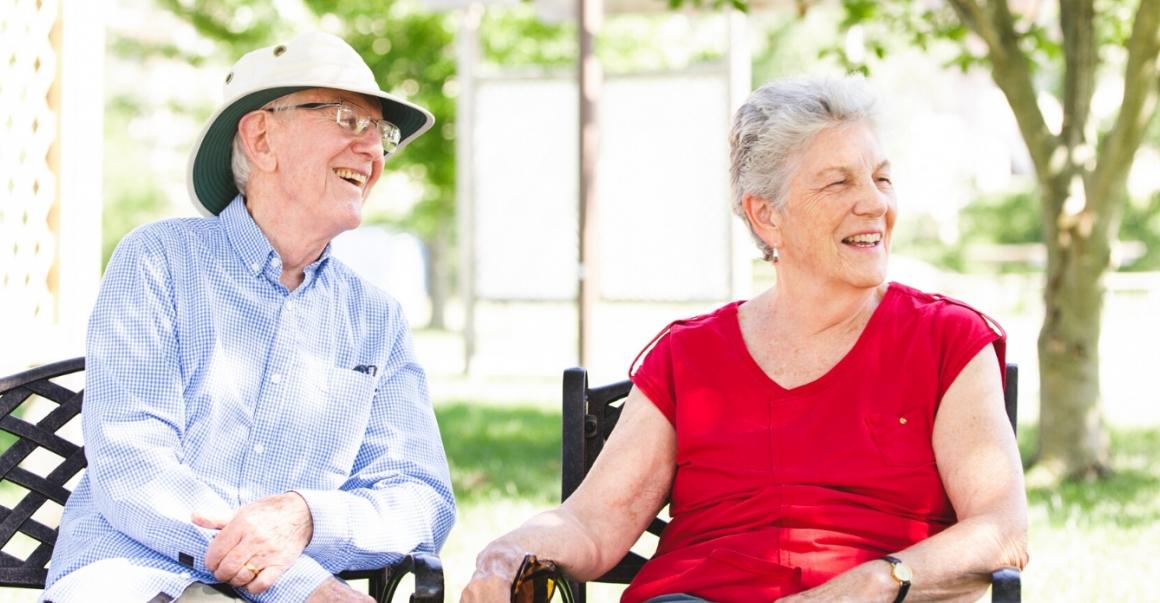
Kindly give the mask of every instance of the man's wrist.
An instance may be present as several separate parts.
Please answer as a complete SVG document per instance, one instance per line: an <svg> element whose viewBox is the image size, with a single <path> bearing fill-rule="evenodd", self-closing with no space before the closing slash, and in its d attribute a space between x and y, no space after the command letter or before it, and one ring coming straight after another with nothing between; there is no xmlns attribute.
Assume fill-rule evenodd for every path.
<svg viewBox="0 0 1160 603"><path fill-rule="evenodd" d="M313 537L313 515L309 504L303 495L296 491L291 490L282 495L288 499L291 505L297 509L297 514L301 523L301 529L304 534L304 548L309 545Z"/></svg>
<svg viewBox="0 0 1160 603"><path fill-rule="evenodd" d="M351 538L348 519L351 513L343 492L336 491L310 490L295 490L294 493L302 497L307 503L312 522L312 535L304 551L319 559L327 559L328 563L334 563L345 567Z"/></svg>

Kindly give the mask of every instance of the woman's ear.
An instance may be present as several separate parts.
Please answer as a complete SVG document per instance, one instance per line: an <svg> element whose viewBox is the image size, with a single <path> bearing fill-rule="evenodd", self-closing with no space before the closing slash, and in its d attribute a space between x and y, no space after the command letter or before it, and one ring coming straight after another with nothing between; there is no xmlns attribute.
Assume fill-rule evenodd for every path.
<svg viewBox="0 0 1160 603"><path fill-rule="evenodd" d="M781 243L781 232L780 227L781 215L773 207L772 203L764 198L750 193L744 193L742 199L742 207L755 234L767 244L773 247L779 247Z"/></svg>
<svg viewBox="0 0 1160 603"><path fill-rule="evenodd" d="M269 129L271 114L265 111L259 110L244 115L238 122L238 129L243 150L246 154L252 168L263 171L273 171L277 164L276 158L272 151L269 136Z"/></svg>

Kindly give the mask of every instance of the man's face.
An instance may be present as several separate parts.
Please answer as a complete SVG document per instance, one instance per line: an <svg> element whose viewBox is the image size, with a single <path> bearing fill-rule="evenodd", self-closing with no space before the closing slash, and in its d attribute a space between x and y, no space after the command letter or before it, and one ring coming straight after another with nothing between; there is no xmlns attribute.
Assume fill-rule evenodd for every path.
<svg viewBox="0 0 1160 603"><path fill-rule="evenodd" d="M278 111L271 114L270 147L277 160L274 176L274 193L278 196L281 209L307 221L310 228L329 238L360 225L362 207L370 191L381 176L384 159L381 136L376 128L370 127L358 135L336 122L336 107L310 109L306 108ZM350 92L328 89L312 89L289 95L275 102L273 106L290 106L311 103L341 103L360 118L382 119L381 106L377 99Z"/></svg>

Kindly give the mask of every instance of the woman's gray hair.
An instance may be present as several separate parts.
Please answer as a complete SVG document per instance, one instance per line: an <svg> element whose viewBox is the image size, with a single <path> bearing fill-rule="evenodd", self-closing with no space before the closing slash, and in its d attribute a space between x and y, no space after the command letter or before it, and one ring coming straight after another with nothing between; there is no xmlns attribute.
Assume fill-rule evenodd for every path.
<svg viewBox="0 0 1160 603"><path fill-rule="evenodd" d="M787 185L797 165L798 155L819 131L832 126L861 121L876 122L878 116L877 99L862 77L829 78L810 78L782 79L767 83L752 93L736 114L730 135L732 204L733 211L744 220L767 262L772 258L772 248L758 237L743 208L742 198L747 193L759 196L778 210L784 207Z"/></svg>

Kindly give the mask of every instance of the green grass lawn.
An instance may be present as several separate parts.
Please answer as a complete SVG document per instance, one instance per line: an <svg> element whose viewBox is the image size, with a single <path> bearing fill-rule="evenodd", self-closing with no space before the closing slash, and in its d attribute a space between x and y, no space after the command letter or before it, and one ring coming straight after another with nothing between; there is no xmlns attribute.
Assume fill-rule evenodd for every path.
<svg viewBox="0 0 1160 603"><path fill-rule="evenodd" d="M440 404L436 409L440 427L450 464L454 490L460 506L486 505L496 501L513 500L545 505L559 501L560 491L560 414L531 405L497 406L461 401Z"/></svg>
<svg viewBox="0 0 1160 603"><path fill-rule="evenodd" d="M1155 578L1160 572L1160 428L1117 428L1111 430L1114 475L1096 484L1065 483L1056 488L1031 488L1028 493L1030 517L1030 546L1031 562L1024 574L1025 601L1157 601L1160 595ZM1020 431L1020 443L1026 459L1034 443L1035 429Z"/></svg>
<svg viewBox="0 0 1160 603"><path fill-rule="evenodd" d="M1065 484L1055 489L1033 488L1028 491L1031 522L1030 541L1031 563L1024 574L1024 601L1156 601L1159 594L1153 577L1160 574L1160 460L1160 428L1112 429L1115 475L1096 484ZM436 408L449 458L460 511L457 524L442 554L447 580L447 601L456 601L472 570L476 553L491 539L559 499L560 414L545 403L493 404L454 400L439 403ZM615 601L620 588L605 586L589 589L590 602ZM0 603L35 601L34 592L0 591ZM1034 449L1035 428L1020 427L1020 442L1025 457Z"/></svg>

